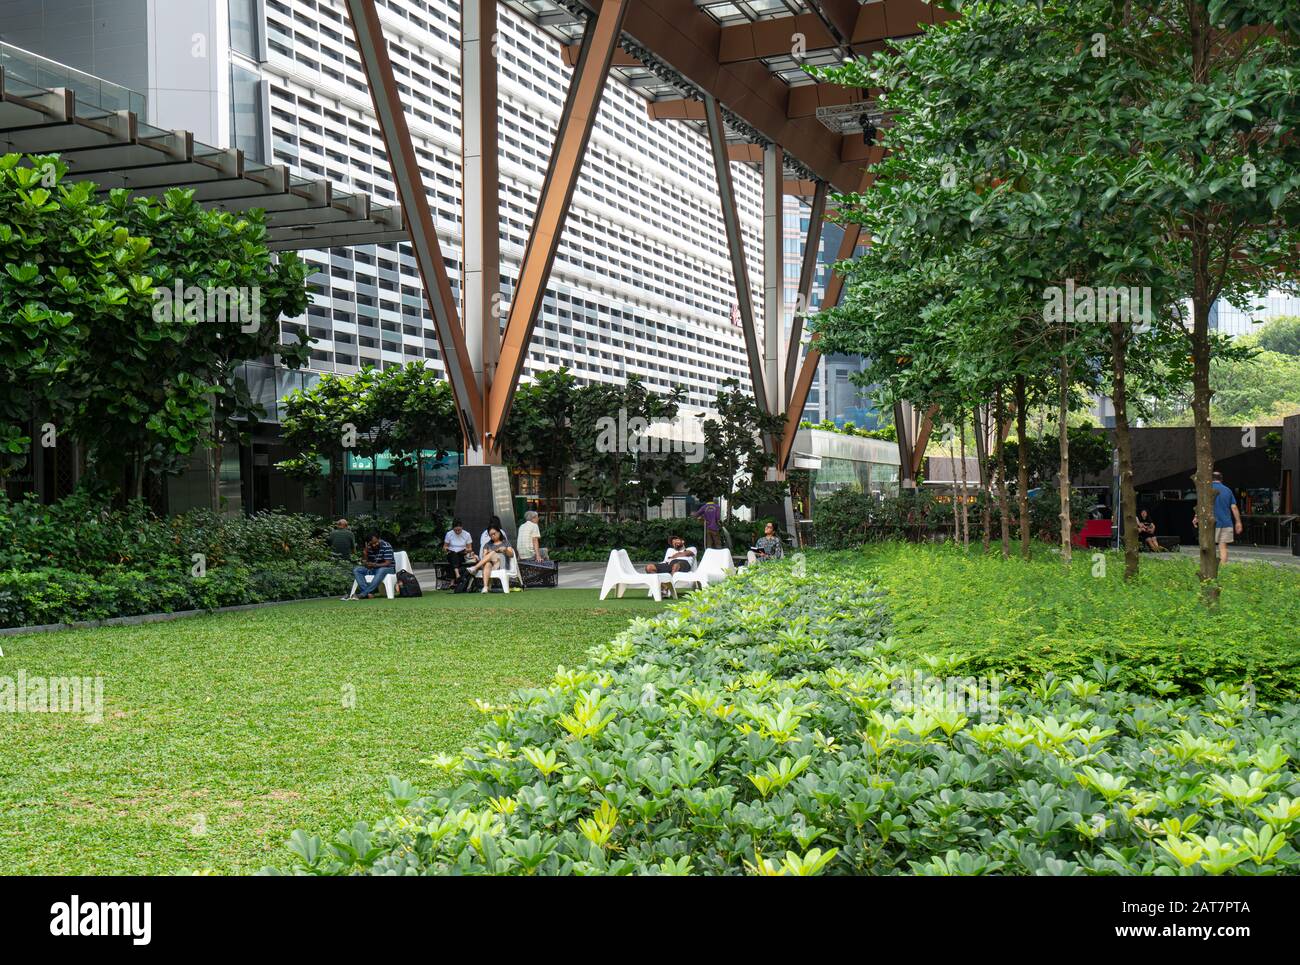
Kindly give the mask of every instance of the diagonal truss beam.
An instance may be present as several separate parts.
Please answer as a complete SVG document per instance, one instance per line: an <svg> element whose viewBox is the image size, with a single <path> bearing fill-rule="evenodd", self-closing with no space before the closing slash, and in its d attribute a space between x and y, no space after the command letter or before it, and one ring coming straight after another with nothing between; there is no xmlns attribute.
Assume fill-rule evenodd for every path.
<svg viewBox="0 0 1300 965"><path fill-rule="evenodd" d="M537 205L532 234L529 238L509 313L496 373L488 399L488 423L493 445L498 445L527 356L532 333L541 305L572 197L613 58L618 48L628 0L604 0L596 16L588 19L546 175Z"/></svg>
<svg viewBox="0 0 1300 965"><path fill-rule="evenodd" d="M788 463L793 447L794 441L811 386L821 361L821 353L817 348L818 334L814 332L788 402L785 427L778 456L778 467L784 468ZM854 222L845 225L844 233L836 258L837 263L851 258L857 247L862 227ZM843 288L843 275L832 271L820 307L823 311L838 304Z"/></svg>
<svg viewBox="0 0 1300 965"><path fill-rule="evenodd" d="M482 425L483 399L476 384L426 192L374 0L346 0L346 8L368 83L394 181L409 230L426 297L434 318L435 332L453 394L467 446L479 447L478 429Z"/></svg>
<svg viewBox="0 0 1300 965"><path fill-rule="evenodd" d="M786 400L792 400L800 358L800 343L802 335L803 314L810 310L811 292L817 269L828 187L825 182L817 182L812 199L808 229L806 237L795 311L788 340L785 366Z"/></svg>
<svg viewBox="0 0 1300 965"><path fill-rule="evenodd" d="M704 103L706 120L736 289L738 309L741 319L752 386L756 402L764 413L769 412L763 372L764 358L757 336L752 292L745 252L743 232L731 178L730 161L720 106L715 98L706 93Z"/></svg>

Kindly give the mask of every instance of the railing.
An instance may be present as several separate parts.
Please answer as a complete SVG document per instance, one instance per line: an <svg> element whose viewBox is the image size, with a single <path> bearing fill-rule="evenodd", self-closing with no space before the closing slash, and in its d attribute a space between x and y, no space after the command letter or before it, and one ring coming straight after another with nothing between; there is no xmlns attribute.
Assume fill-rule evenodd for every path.
<svg viewBox="0 0 1300 965"><path fill-rule="evenodd" d="M15 81L42 89L66 88L72 90L80 103L107 111L129 110L144 118L147 101L143 94L10 44L0 43L0 64L11 87Z"/></svg>

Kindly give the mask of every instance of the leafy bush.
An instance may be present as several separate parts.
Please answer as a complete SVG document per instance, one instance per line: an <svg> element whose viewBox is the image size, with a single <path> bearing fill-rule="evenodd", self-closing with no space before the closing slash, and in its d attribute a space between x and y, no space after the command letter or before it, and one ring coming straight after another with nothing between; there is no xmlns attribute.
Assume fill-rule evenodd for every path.
<svg viewBox="0 0 1300 965"><path fill-rule="evenodd" d="M104 619L117 617L336 595L346 592L352 578L350 568L340 562L319 561L302 563L271 563L254 570L239 563L209 569L203 578L190 577L189 567L157 567L146 571L114 566L93 574L50 568L0 571L0 627L30 626Z"/></svg>
<svg viewBox="0 0 1300 965"><path fill-rule="evenodd" d="M703 522L693 518L670 518L609 521L600 516L579 514L551 518L542 528L542 545L548 547L551 558L558 560L585 561L606 559L611 549L627 549L633 561L649 561L661 559L669 538L672 534L681 534L688 544L703 550ZM750 523L734 520L725 526L732 537L732 546L741 552L753 543L755 525L761 535L761 521Z"/></svg>
<svg viewBox="0 0 1300 965"><path fill-rule="evenodd" d="M1192 559L1146 559L1133 583L1123 581L1123 556L1103 554L1100 565L1090 553L1077 557L1067 571L1056 554L1044 550L1028 563L1016 557L1004 562L997 551L986 555L976 546L965 552L953 546L911 546L895 543L871 545L864 552L868 571L886 592L902 655L915 660L930 655L955 655L963 673L1002 672L1032 680L1050 671L1064 677L1086 672L1098 659L1118 667L1113 684L1158 694L1164 681L1188 688L1207 678L1237 682L1249 680L1261 694L1295 699L1300 693L1300 650L1295 646L1300 619L1300 573L1260 564L1233 564L1221 570L1222 605L1212 612L1199 599Z"/></svg>
<svg viewBox="0 0 1300 965"><path fill-rule="evenodd" d="M314 516L266 512L250 516L224 517L202 508L164 519L154 516L142 502L132 502L124 509L111 509L81 491L49 507L30 497L13 503L0 496L0 569L48 566L71 571L96 573L108 565L145 569L157 566L190 566L193 553L204 554L208 568L239 562L255 568L279 563L320 561L331 558L324 537L326 522Z"/></svg>
<svg viewBox="0 0 1300 965"><path fill-rule="evenodd" d="M950 491L922 487L882 498L845 488L818 500L814 509L814 534L819 548L846 549L881 540L930 541L952 537L953 511ZM1029 501L1031 532L1035 539L1053 543L1059 542L1059 491L1044 489L1032 494ZM972 542L983 539L983 511L985 500L990 504L990 539L1000 539L1000 510L996 499L979 492L967 509ZM1071 490L1072 533L1080 531L1086 516L1085 499L1080 492ZM1014 498L1010 507L1012 538L1018 539L1018 515Z"/></svg>
<svg viewBox="0 0 1300 965"><path fill-rule="evenodd" d="M1300 748L1300 708L1292 703L1263 712L1233 687L1209 686L1202 695L1163 700L1111 689L1094 676L997 689L987 721L957 701L898 689L916 666L899 660L883 609L861 566L818 554L810 558L808 577L795 577L789 564L771 563L697 594L655 620L638 620L576 670L560 669L549 687L520 690L502 706L480 705L486 719L474 744L458 755L430 761L438 778L430 794L394 777L387 792L395 813L341 832L329 843L299 830L292 837L293 872L323 874L985 874L1274 874L1300 871L1300 856L1287 838L1300 830L1295 755Z"/></svg>

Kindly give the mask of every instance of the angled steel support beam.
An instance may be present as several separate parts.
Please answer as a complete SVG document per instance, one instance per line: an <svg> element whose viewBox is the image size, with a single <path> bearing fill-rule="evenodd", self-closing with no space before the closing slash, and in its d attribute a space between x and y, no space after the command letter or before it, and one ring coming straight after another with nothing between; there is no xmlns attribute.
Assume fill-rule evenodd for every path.
<svg viewBox="0 0 1300 965"><path fill-rule="evenodd" d="M496 373L489 396L488 425L495 446L505 423L523 366L572 197L613 57L618 48L627 0L604 0L597 15L588 21L535 214L533 231L527 244L507 322Z"/></svg>
<svg viewBox="0 0 1300 965"><path fill-rule="evenodd" d="M497 0L462 0L461 7L462 167L463 192L462 215L463 284L462 289L465 338L475 385L481 399L489 399L501 344L500 317L500 265L498 143L498 84L497 61L493 48L497 25ZM500 448L484 444L465 450L468 464L499 462ZM484 420L479 428L488 428Z"/></svg>
<svg viewBox="0 0 1300 965"><path fill-rule="evenodd" d="M796 305L787 347L785 366L785 394L787 400L792 399L800 358L800 345L803 323L803 313L810 311L812 286L816 275L828 188L825 182L818 182L811 203L808 232L806 236Z"/></svg>
<svg viewBox="0 0 1300 965"><path fill-rule="evenodd" d="M346 0L346 8L368 83L398 194L435 325L435 331L460 417L463 432L469 448L480 446L483 401L475 383L461 326L426 193L374 0Z"/></svg>
<svg viewBox="0 0 1300 965"><path fill-rule="evenodd" d="M763 370L768 412L782 412L784 399L783 355L785 298L784 293L784 153L778 145L769 145L763 150L762 174L763 231L762 247L764 305L763 318Z"/></svg>
<svg viewBox="0 0 1300 965"><path fill-rule="evenodd" d="M730 172L730 162L720 106L715 98L706 94L704 103L706 120L718 186L737 296L737 304L745 340L750 376L756 402L762 411L769 412L767 394L764 387L763 354L758 342L754 315L753 300L745 254L744 238Z"/></svg>
<svg viewBox="0 0 1300 965"><path fill-rule="evenodd" d="M778 466L784 467L788 464L794 441L811 386L821 360L821 355L816 346L818 335L814 333L791 392L786 414L786 424L778 454ZM854 223L844 225L845 230L836 258L837 262L850 259L857 247L861 231L861 225ZM843 276L836 272L832 272L820 306L820 311L836 306L842 293Z"/></svg>

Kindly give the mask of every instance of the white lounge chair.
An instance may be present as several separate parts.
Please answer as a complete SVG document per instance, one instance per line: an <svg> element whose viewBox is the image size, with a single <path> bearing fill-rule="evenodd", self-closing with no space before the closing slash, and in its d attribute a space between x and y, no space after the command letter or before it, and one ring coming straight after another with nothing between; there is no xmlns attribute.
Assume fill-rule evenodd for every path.
<svg viewBox="0 0 1300 965"><path fill-rule="evenodd" d="M707 586L713 583L720 582L736 572L730 550L716 549L706 549L694 573L698 583L702 586Z"/></svg>
<svg viewBox="0 0 1300 965"><path fill-rule="evenodd" d="M668 578L675 596L679 588L696 589L707 585L700 574L701 562L699 558L697 547L687 547L695 551L695 567L688 571L674 573Z"/></svg>
<svg viewBox="0 0 1300 965"><path fill-rule="evenodd" d="M394 573L385 577L382 583L388 599L393 599L396 594L397 581L395 573L404 570L413 572L409 557L406 551L394 551ZM355 598L359 588L358 582L354 579L348 599Z"/></svg>
<svg viewBox="0 0 1300 965"><path fill-rule="evenodd" d="M631 562L626 550L611 550L600 594L600 600L604 600L612 590L617 590L616 596L621 599L627 587L644 587L657 602L662 600L661 583L665 577L671 586L671 574L653 574L637 571Z"/></svg>

